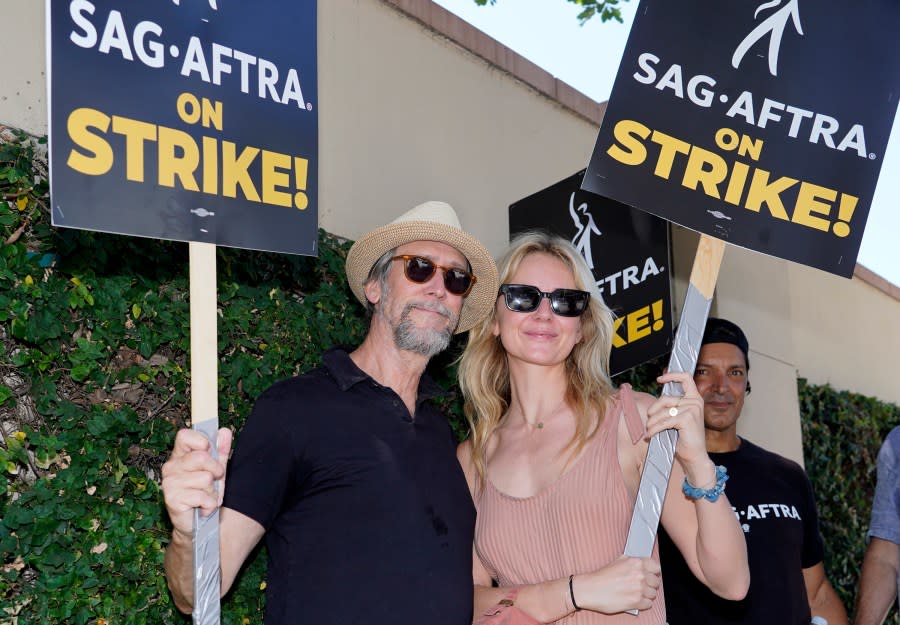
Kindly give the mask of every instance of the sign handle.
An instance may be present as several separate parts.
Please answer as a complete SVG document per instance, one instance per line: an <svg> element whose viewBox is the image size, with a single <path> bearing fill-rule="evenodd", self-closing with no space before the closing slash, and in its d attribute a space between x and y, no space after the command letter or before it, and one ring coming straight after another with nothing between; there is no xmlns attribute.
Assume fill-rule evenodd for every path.
<svg viewBox="0 0 900 625"><path fill-rule="evenodd" d="M216 283L216 245L207 243L189 242L190 288L191 384L191 409L192 427L207 437L213 457L217 458L218 405L217 390L217 306ZM208 516L202 516L199 509L195 509L193 531L194 606L192 615L194 625L218 625L220 621L220 589L219 514L218 509Z"/></svg>
<svg viewBox="0 0 900 625"><path fill-rule="evenodd" d="M700 238L691 273L684 305L668 367L671 372L694 372L706 324L725 247L725 242L704 234ZM656 434L651 440L641 477L624 553L628 556L639 557L650 557L654 545L673 462L678 433L674 428ZM662 394L670 396L681 396L684 392L680 384L671 382L664 385ZM628 614L637 615L639 610L629 610Z"/></svg>

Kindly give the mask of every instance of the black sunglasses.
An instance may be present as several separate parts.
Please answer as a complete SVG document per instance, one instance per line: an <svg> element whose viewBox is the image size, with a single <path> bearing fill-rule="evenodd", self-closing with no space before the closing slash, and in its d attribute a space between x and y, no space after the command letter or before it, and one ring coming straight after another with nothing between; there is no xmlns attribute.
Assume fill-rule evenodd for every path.
<svg viewBox="0 0 900 625"><path fill-rule="evenodd" d="M571 289L556 289L551 292L544 292L534 286L518 284L502 284L498 293L505 296L505 303L508 309L515 312L529 313L537 309L543 298L549 298L551 310L556 314L565 317L577 317L582 315L587 308L590 297L589 292Z"/></svg>
<svg viewBox="0 0 900 625"><path fill-rule="evenodd" d="M472 273L463 269L438 265L429 259L424 257L412 255L398 255L390 260L404 260L404 270L406 278L415 283L424 283L431 279L437 269L441 269L444 274L444 287L449 293L463 297L467 296L477 279Z"/></svg>

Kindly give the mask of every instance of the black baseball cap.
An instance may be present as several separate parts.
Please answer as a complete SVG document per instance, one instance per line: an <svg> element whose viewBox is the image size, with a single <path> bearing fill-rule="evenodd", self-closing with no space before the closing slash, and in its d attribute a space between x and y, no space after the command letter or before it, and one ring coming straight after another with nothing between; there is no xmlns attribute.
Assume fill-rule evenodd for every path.
<svg viewBox="0 0 900 625"><path fill-rule="evenodd" d="M744 333L738 325L728 320L714 317L709 317L707 320L701 345L712 343L726 343L735 345L741 350L744 355L747 368L749 371L749 343Z"/></svg>

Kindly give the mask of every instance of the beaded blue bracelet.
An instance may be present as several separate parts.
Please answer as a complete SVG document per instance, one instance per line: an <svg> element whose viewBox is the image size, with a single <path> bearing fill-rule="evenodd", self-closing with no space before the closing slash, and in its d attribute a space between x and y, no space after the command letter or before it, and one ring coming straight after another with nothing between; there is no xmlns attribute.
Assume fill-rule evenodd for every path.
<svg viewBox="0 0 900 625"><path fill-rule="evenodd" d="M715 485L707 489L698 488L691 485L686 476L682 488L684 495L693 500L705 499L714 503L725 490L725 483L729 478L726 467L719 465L716 468L716 481Z"/></svg>

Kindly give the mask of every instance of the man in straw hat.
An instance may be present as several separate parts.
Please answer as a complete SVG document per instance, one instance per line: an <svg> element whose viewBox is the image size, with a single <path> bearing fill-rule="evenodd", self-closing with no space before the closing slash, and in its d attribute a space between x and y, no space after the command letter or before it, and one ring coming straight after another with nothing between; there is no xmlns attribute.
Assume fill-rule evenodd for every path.
<svg viewBox="0 0 900 625"><path fill-rule="evenodd" d="M171 458L163 468L163 492L174 530L166 555L166 574L177 607L187 613L192 606L192 508L199 506L206 515L220 505L222 593L228 591L244 561L265 533L269 557L266 624L303 623L368 623L461 625L472 620L471 550L475 512L455 452L455 442L447 422L427 401L441 390L423 374L429 359L446 348L453 333L466 331L490 312L498 290L497 269L487 249L462 229L453 208L442 202L424 202L389 224L360 237L349 252L345 270L353 293L371 311L370 329L362 344L351 353L338 348L324 353L322 366L301 376L276 383L257 400L230 461L223 501L217 501L212 480L225 481L225 464L210 458L207 440L195 430L179 431ZM222 428L218 442L220 458L228 458L232 434Z"/></svg>

